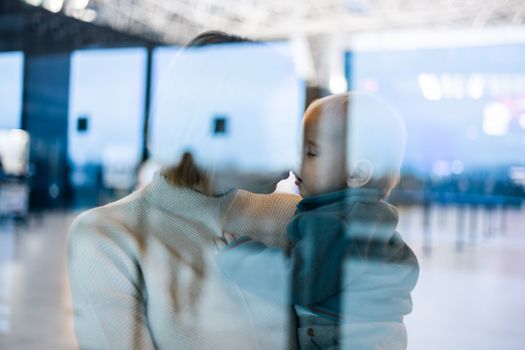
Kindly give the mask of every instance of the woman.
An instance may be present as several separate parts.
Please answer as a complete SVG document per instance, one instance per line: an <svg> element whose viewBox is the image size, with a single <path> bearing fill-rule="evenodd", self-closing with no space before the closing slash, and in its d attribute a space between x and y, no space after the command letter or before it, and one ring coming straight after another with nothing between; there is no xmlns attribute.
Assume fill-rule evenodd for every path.
<svg viewBox="0 0 525 350"><path fill-rule="evenodd" d="M83 213L74 222L70 231L68 251L68 263L74 310L76 336L81 349L292 349L296 347L295 333L291 309L269 303L232 285L225 286L215 272L213 262L214 238L226 231L250 236L271 246L282 247L286 245L285 228L294 211L298 197L281 193L263 195L235 189L221 194L219 189L227 182L218 172L212 180L207 168L217 168L217 163L199 167L202 163L189 151L181 156L178 165L157 174L151 184L119 201ZM243 42L242 38L215 32L199 35L190 44L194 46L231 42Z"/></svg>

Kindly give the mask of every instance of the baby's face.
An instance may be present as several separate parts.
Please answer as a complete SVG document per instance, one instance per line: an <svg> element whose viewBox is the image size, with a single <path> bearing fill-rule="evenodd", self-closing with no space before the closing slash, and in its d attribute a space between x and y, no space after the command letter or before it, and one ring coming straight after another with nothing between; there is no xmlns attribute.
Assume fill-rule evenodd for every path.
<svg viewBox="0 0 525 350"><path fill-rule="evenodd" d="M297 183L302 197L317 195L341 190L347 187L347 178L345 152L346 147L344 118L339 118L321 113L319 109L315 109L306 113L304 119L304 127L302 157L301 167L299 177Z"/></svg>

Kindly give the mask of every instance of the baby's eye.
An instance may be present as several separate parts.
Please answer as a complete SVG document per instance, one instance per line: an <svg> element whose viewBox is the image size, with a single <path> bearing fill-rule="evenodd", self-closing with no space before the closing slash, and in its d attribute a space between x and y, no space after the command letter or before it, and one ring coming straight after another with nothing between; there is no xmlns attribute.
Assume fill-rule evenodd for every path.
<svg viewBox="0 0 525 350"><path fill-rule="evenodd" d="M312 157L318 156L319 154L318 149L319 148L312 145L308 144L304 146L304 152L305 156Z"/></svg>
<svg viewBox="0 0 525 350"><path fill-rule="evenodd" d="M317 153L313 151L309 151L311 150L307 151L306 150L306 155L312 157L317 156Z"/></svg>

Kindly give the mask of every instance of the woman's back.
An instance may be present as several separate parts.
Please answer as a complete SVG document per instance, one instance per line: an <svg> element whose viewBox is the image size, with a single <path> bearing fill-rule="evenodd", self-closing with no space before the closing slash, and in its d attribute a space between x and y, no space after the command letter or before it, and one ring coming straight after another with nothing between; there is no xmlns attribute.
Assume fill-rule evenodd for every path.
<svg viewBox="0 0 525 350"><path fill-rule="evenodd" d="M261 240L270 245L283 247L286 243L286 226L294 212L298 197L285 194L260 195L240 190L231 191L220 197L209 197L190 189L170 185L160 173L150 185L115 203L88 211L77 218L71 229L69 241L69 269L74 304L76 333L81 348L115 348L119 349L178 348L192 349L216 348L253 348L270 349L287 349L295 347L294 325L290 321L290 309L267 302L238 288L222 284L212 264L213 239L226 229Z"/></svg>

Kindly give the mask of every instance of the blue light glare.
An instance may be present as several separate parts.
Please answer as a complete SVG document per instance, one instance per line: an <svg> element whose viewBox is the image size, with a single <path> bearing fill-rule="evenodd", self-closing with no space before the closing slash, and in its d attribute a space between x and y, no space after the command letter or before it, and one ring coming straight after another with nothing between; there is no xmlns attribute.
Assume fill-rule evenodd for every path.
<svg viewBox="0 0 525 350"><path fill-rule="evenodd" d="M24 54L21 52L7 52L3 53L0 53L0 129L15 129L21 127L22 99L23 83L23 72Z"/></svg>
<svg viewBox="0 0 525 350"><path fill-rule="evenodd" d="M143 144L144 110L146 79L146 69L147 51L143 48L83 50L72 53L71 60L70 95L69 116L69 159L75 165L80 166L88 164L101 164L104 153L112 153L116 150L122 150L124 156L132 159L136 164L140 161ZM77 130L79 118L87 118L87 130Z"/></svg>
<svg viewBox="0 0 525 350"><path fill-rule="evenodd" d="M153 98L149 138L152 157L164 164L175 164L183 151L190 150L200 163L212 169L222 168L250 172L268 172L289 170L297 158L300 123L304 105L304 84L295 71L291 51L287 43L270 44L232 44L182 50L171 48L155 49L152 85ZM219 119L224 120L228 130L219 136L213 133L213 122Z"/></svg>
<svg viewBox="0 0 525 350"><path fill-rule="evenodd" d="M461 160L467 169L504 166L525 163L525 128L520 126L525 110L525 44L495 46L386 51L354 51L348 57L347 64L351 64L350 71L352 88L375 92L398 110L404 117L408 134L405 167L427 174L437 162ZM492 113L495 103L508 109L509 115L499 122L500 117Z"/></svg>

